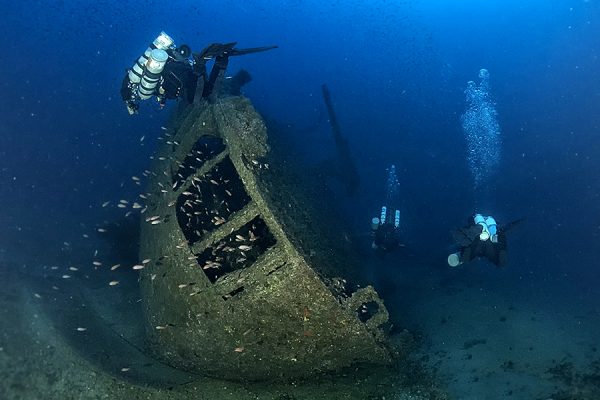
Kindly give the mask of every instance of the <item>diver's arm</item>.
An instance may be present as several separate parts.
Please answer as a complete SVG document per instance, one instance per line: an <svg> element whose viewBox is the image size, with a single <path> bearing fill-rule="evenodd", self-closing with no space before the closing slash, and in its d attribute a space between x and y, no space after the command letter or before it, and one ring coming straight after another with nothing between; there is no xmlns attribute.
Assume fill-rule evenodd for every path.
<svg viewBox="0 0 600 400"><path fill-rule="evenodd" d="M121 95L123 101L129 101L133 96L132 89L130 85L129 84L129 79L127 74L126 74L123 79L121 89L120 91Z"/></svg>
<svg viewBox="0 0 600 400"><path fill-rule="evenodd" d="M123 79L120 93L123 100L126 104L126 106L130 115L136 114L138 113L139 105L135 101L135 95L129 79L127 73Z"/></svg>
<svg viewBox="0 0 600 400"><path fill-rule="evenodd" d="M480 234L483 228L479 225L470 225L459 229L455 230L451 232L455 244L461 247L467 247L471 245L475 240L479 238L479 234Z"/></svg>
<svg viewBox="0 0 600 400"><path fill-rule="evenodd" d="M501 228L500 229L501 231L506 232L518 225L526 219L525 217L522 217L518 219L510 222L505 225Z"/></svg>

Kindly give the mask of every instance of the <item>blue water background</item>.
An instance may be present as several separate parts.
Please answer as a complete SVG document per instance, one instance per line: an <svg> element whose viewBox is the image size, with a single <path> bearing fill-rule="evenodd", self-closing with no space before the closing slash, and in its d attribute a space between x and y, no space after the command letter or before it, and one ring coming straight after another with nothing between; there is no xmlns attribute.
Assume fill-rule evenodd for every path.
<svg viewBox="0 0 600 400"><path fill-rule="evenodd" d="M106 200L133 199L141 190L130 178L149 167L156 137L169 114L148 101L138 116L130 117L118 96L123 73L162 29L197 52L210 42L238 41L240 48L276 44L281 47L271 52L232 59L229 72L247 68L255 79L244 91L262 114L294 128L304 136L290 139L298 146L291 150L316 163L335 151L324 114L320 84L329 85L342 130L351 143L363 184L357 198L340 201L340 208L352 215L356 231L367 229L385 194L386 167L395 163L399 179L404 235L413 257L431 270L443 273L450 243L449 230L463 224L470 212L492 213L500 223L525 216L527 220L509 236L510 263L505 273L532 286L546 285L559 299L564 293L587 293L598 302L600 239L600 131L600 44L600 4L596 1L371 1L367 2L273 1L143 1L2 1L0 79L0 229L4 257L42 263L58 260L65 242L78 244L91 228L120 214L99 207ZM459 118L465 109L465 87L486 67L502 133L502 158L496 175L488 182L492 196L476 210L478 201L466 159L466 143Z"/></svg>

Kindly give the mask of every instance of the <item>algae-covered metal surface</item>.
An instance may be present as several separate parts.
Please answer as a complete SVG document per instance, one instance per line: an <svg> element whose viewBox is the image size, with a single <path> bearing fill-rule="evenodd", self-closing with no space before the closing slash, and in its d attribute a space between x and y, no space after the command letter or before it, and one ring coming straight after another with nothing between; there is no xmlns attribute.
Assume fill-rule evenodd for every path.
<svg viewBox="0 0 600 400"><path fill-rule="evenodd" d="M157 154L147 197L147 208L142 215L140 258L142 300L147 334L153 352L170 365L193 372L233 380L268 380L304 377L361 363L388 364L392 357L383 328L388 318L387 310L373 288L366 286L352 293L345 286L344 271L334 253L326 257L304 251L299 247L298 230L289 226L295 215L306 217L292 193L271 193L278 189L259 177L270 167L265 161L269 151L265 123L245 97L218 98L214 103L204 102L191 106L174 119ZM319 240L319 219L310 223L312 232L304 238Z"/></svg>

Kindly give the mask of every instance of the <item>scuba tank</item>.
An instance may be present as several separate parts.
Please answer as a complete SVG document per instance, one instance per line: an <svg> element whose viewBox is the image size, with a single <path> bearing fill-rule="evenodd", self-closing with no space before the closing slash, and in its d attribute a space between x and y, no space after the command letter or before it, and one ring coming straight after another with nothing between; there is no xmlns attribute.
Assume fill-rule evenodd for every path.
<svg viewBox="0 0 600 400"><path fill-rule="evenodd" d="M479 236L479 237L481 241L485 241L489 239L489 232L487 226L485 222L485 217L484 217L480 214L475 214L474 219L474 223L481 226L482 227L482 231Z"/></svg>
<svg viewBox="0 0 600 400"><path fill-rule="evenodd" d="M497 227L496 222L494 218L490 216L488 216L485 220L486 225L488 228L488 230L490 237L491 242L496 243L498 242Z"/></svg>
<svg viewBox="0 0 600 400"><path fill-rule="evenodd" d="M380 221L381 225L385 224L386 220L387 208L386 206L382 206L381 211Z"/></svg>
<svg viewBox="0 0 600 400"><path fill-rule="evenodd" d="M394 224L395 228L399 228L400 224L400 210L395 210L395 215Z"/></svg>
<svg viewBox="0 0 600 400"><path fill-rule="evenodd" d="M168 59L168 55L166 51L161 49L153 49L145 66L144 72L138 86L138 96L143 100L150 98L154 93L156 87L160 79L160 76Z"/></svg>
<svg viewBox="0 0 600 400"><path fill-rule="evenodd" d="M128 75L130 83L135 85L139 84L142 79L146 65L146 64L150 58L151 54L154 49L166 50L170 48L174 45L173 39L163 31L149 46L146 50L143 55L141 55L131 69L129 70Z"/></svg>
<svg viewBox="0 0 600 400"><path fill-rule="evenodd" d="M379 228L380 223L380 219L376 217L373 217L371 221L371 228L374 232L375 231Z"/></svg>
<svg viewBox="0 0 600 400"><path fill-rule="evenodd" d="M497 234L497 227L496 222L494 218L490 216L485 217L480 214L475 214L474 219L474 223L478 225L482 226L482 231L479 236L481 241L486 241L490 238L493 243L496 243L498 239Z"/></svg>

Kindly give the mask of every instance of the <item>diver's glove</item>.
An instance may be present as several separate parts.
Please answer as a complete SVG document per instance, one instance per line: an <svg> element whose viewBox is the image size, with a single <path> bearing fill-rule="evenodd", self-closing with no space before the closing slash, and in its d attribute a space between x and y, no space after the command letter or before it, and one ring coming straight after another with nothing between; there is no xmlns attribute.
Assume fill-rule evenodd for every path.
<svg viewBox="0 0 600 400"><path fill-rule="evenodd" d="M138 114L139 105L132 101L126 101L126 103L127 109L130 115Z"/></svg>

